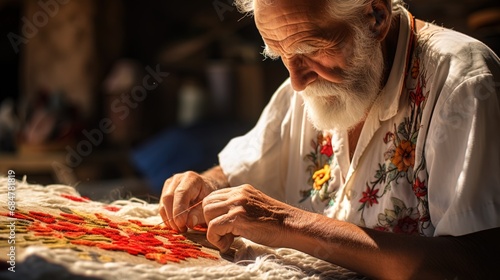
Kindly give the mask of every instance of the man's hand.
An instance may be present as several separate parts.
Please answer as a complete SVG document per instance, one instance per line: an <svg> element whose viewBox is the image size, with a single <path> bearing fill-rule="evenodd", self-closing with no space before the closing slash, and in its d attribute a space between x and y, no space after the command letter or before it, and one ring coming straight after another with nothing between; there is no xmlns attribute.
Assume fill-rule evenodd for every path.
<svg viewBox="0 0 500 280"><path fill-rule="evenodd" d="M249 185L242 185L242 186L219 190L211 193L203 201L203 207L204 219L208 225L207 238L212 244L216 246L223 252L227 251L236 236L241 236L261 244L269 246L280 246L280 241L285 238L286 223L292 218L293 207L271 198Z"/></svg>
<svg viewBox="0 0 500 280"><path fill-rule="evenodd" d="M167 180L164 184L159 205L159 212L166 226L171 228L180 232L185 232L188 227L192 227L196 225L205 223L202 207L201 205L197 206L190 210L186 211L189 207L203 200L209 194L218 188L227 187L227 180L218 166L202 174L195 173L190 171L175 175Z"/></svg>

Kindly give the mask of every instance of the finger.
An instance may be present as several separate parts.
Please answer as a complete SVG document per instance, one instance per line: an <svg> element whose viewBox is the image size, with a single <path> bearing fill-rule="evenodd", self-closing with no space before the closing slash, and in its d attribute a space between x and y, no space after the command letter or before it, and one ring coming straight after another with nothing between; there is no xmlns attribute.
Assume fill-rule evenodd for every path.
<svg viewBox="0 0 500 280"><path fill-rule="evenodd" d="M205 222L204 214L203 213L203 209L201 205L198 206L189 211L187 218L187 222L186 223L187 227L192 228L196 226L197 225L204 224Z"/></svg>
<svg viewBox="0 0 500 280"><path fill-rule="evenodd" d="M207 236L207 240L212 244L218 248L222 252L226 252L230 247L233 242L235 237L232 233L233 229L232 223L232 219L228 215L224 215L216 218L210 221L208 225Z"/></svg>
<svg viewBox="0 0 500 280"><path fill-rule="evenodd" d="M160 204L159 213L162 219L162 220L167 227L170 227L168 223L167 222L168 218L166 214L165 210L162 204Z"/></svg>
<svg viewBox="0 0 500 280"><path fill-rule="evenodd" d="M222 190L218 190L214 191L208 195L203 199L203 208L211 204L219 202L226 202L229 204L233 203L232 204L236 205L238 197L239 197L237 190L233 189L220 189Z"/></svg>
<svg viewBox="0 0 500 280"><path fill-rule="evenodd" d="M178 176L175 175L169 179L165 181L162 193L162 198L160 203L163 205L164 213L162 217L166 225L172 229L180 231L172 220L173 214L172 204L173 206L174 195L175 189L178 184Z"/></svg>
<svg viewBox="0 0 500 280"><path fill-rule="evenodd" d="M237 189L238 191L239 187L234 187L230 188L226 188L215 190L208 195L207 196L207 197L210 196L224 195L228 195L230 193L234 193Z"/></svg>
<svg viewBox="0 0 500 280"><path fill-rule="evenodd" d="M176 226L181 232L185 232L187 229L188 216L191 211L186 211L190 207L199 202L199 200L195 200L199 197L204 181L196 174L191 172L187 172L185 176L181 179L178 186L175 191L173 198L172 211L173 222Z"/></svg>
<svg viewBox="0 0 500 280"><path fill-rule="evenodd" d="M172 215L171 222L179 232L184 232L187 230L186 226L188 211L187 209L190 207L189 202L185 203L186 204L178 202L183 198L184 194L183 192L176 191L174 195L172 207Z"/></svg>
<svg viewBox="0 0 500 280"><path fill-rule="evenodd" d="M231 211L232 208L234 208L234 205L229 202L227 201L229 200L218 200L204 199L203 206L203 215L206 222L209 222L216 218L224 215Z"/></svg>

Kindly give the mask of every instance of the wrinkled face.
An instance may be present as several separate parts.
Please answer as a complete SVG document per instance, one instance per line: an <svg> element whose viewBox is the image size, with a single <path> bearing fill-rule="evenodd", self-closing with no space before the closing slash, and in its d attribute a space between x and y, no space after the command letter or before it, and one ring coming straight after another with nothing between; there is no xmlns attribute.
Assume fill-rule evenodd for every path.
<svg viewBox="0 0 500 280"><path fill-rule="evenodd" d="M384 66L380 42L373 38L368 28L361 23L348 25L333 19L326 10L326 0L300 0L274 1L270 4L266 4L266 0L257 0L254 13L256 25L266 45L264 52L266 56L273 58L281 58L289 72L292 86L295 90L301 93L308 116L314 126L319 129L349 129L362 120L372 105L380 90L380 83Z"/></svg>

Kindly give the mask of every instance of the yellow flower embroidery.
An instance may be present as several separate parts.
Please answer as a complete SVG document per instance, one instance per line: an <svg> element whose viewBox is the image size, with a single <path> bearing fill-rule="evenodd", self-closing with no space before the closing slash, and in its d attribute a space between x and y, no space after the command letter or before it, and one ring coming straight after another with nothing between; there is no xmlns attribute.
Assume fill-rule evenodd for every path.
<svg viewBox="0 0 500 280"><path fill-rule="evenodd" d="M313 174L312 178L314 181L314 182L313 186L315 190L319 190L321 189L323 184L329 180L331 176L330 177L331 170L329 165L327 164L325 164L323 168L317 171Z"/></svg>

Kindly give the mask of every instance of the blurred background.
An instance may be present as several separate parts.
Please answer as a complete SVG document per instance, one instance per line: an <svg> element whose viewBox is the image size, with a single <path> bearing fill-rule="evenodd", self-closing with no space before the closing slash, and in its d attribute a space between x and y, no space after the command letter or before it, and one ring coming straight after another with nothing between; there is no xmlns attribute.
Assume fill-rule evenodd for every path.
<svg viewBox="0 0 500 280"><path fill-rule="evenodd" d="M255 124L261 111L275 90L288 75L281 62L261 59L262 42L251 18L238 13L229 0L190 1L123 0L0 0L0 175L14 169L19 180L25 175L29 183L46 184L59 183L73 185L84 195L97 200L113 200L134 196L154 202L160 193L164 180L174 174L186 170L203 171L217 164L217 154L232 137L243 134ZM498 53L500 49L500 6L497 0L413 0L406 2L410 11L417 17L470 35L483 41Z"/></svg>

